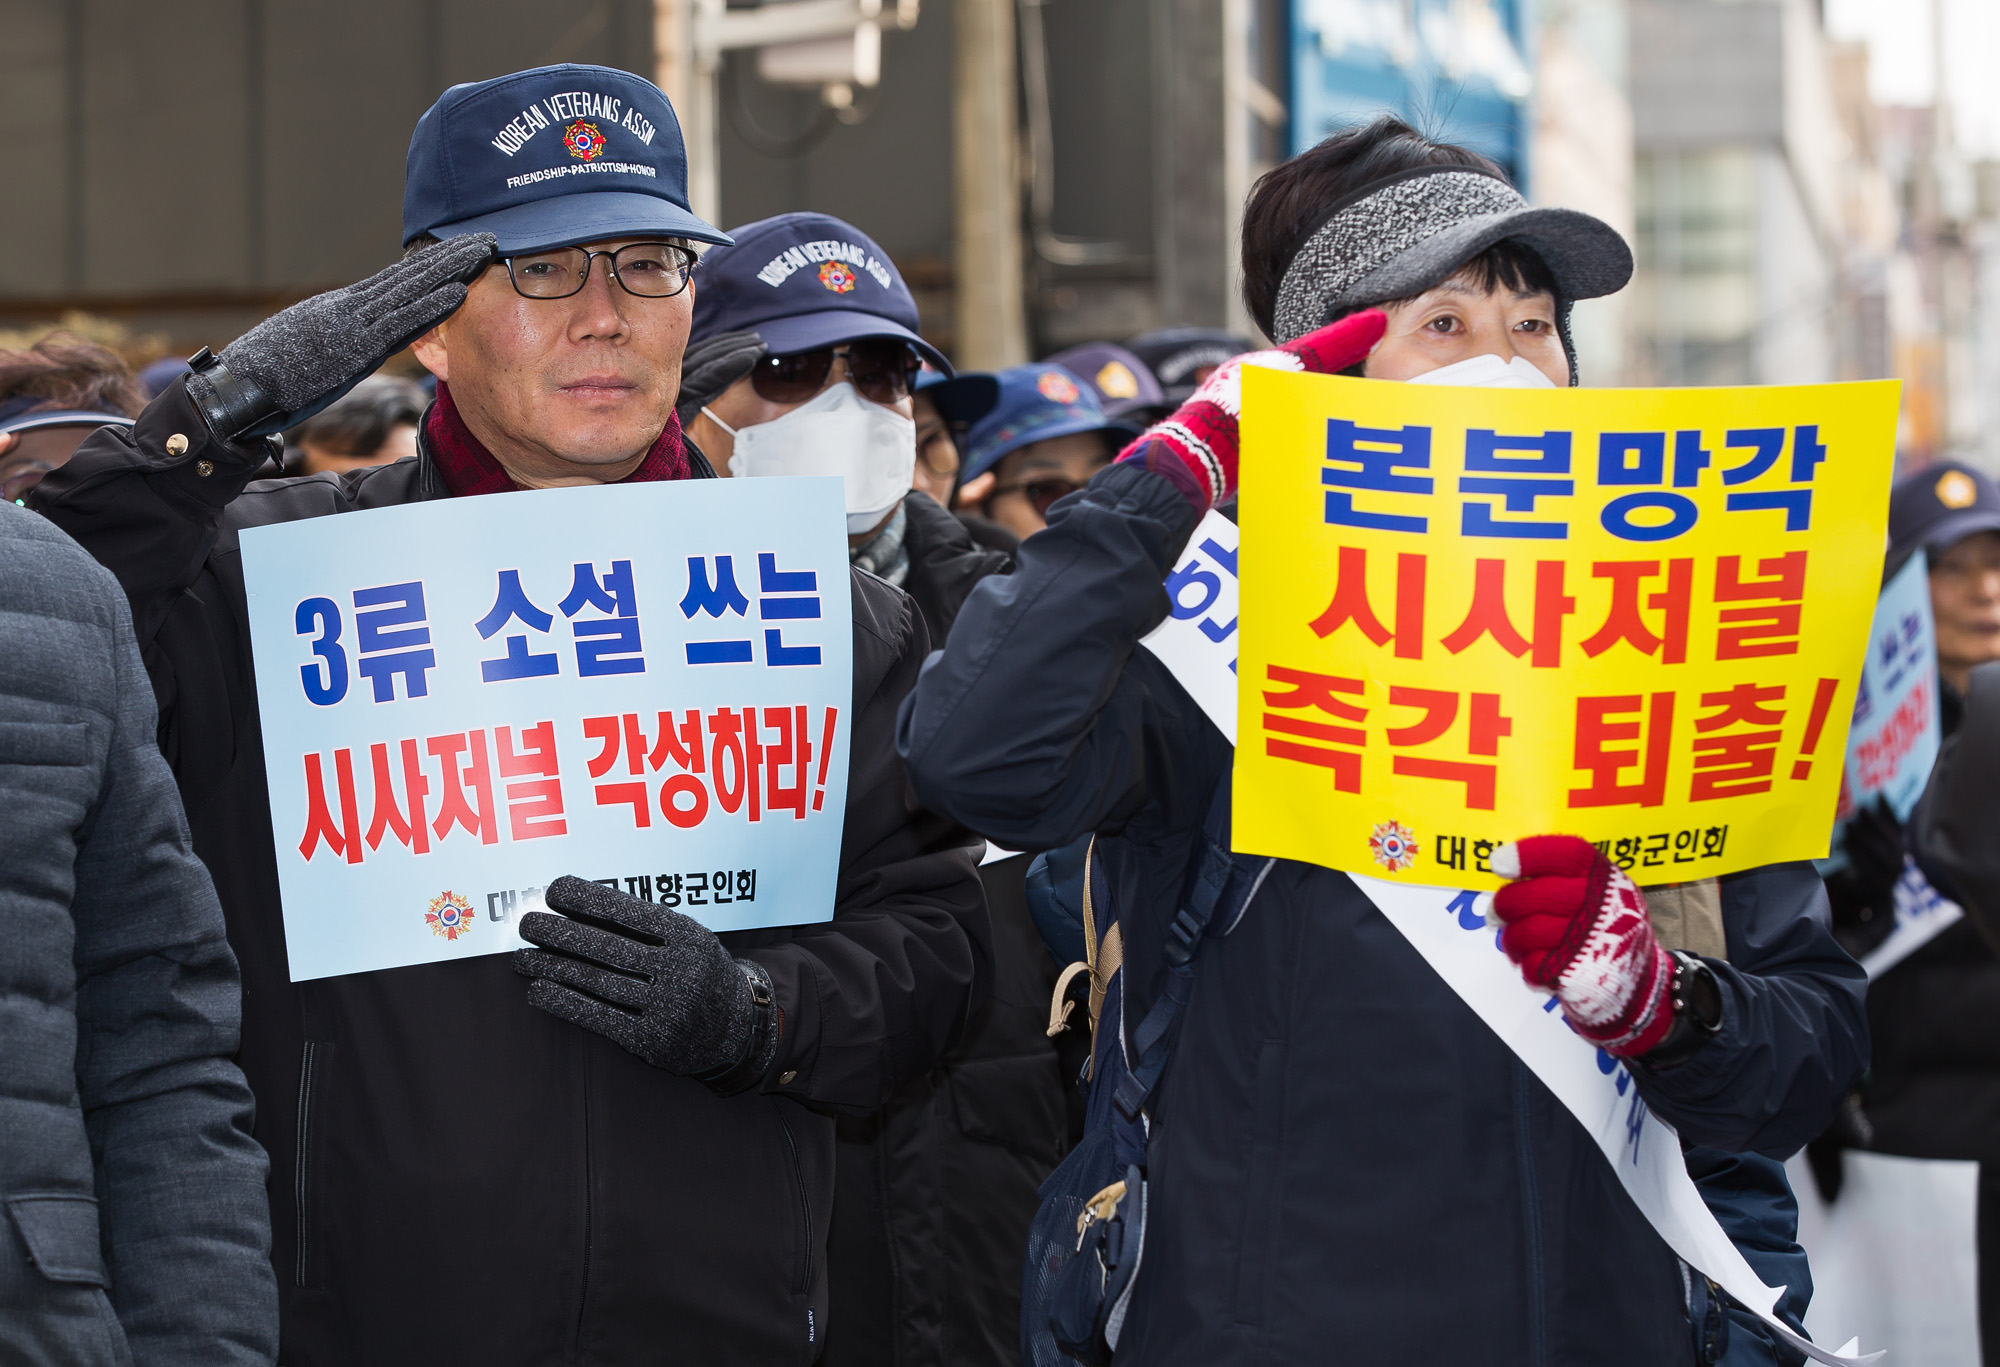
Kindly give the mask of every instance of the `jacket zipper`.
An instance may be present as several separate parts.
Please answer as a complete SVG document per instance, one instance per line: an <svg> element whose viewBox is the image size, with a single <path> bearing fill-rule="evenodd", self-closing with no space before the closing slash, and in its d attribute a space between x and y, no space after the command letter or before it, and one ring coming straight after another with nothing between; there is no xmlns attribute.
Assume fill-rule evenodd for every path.
<svg viewBox="0 0 2000 1367"><path fill-rule="evenodd" d="M310 1182L310 1154L313 1093L321 1045L308 1040L303 1046L302 1064L296 1118L295 1187L295 1286L307 1286L308 1268L308 1218Z"/></svg>
<svg viewBox="0 0 2000 1367"><path fill-rule="evenodd" d="M799 1198L802 1222L801 1237L801 1274L794 1287L795 1293L809 1293L812 1286L814 1270L811 1202L804 1179L802 1163L795 1138L781 1108L777 1114L789 1153L796 1188Z"/></svg>

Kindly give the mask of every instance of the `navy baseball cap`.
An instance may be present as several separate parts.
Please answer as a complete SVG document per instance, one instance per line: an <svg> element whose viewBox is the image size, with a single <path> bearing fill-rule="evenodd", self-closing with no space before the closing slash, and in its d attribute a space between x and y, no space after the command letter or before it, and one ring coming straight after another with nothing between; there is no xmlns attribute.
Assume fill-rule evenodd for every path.
<svg viewBox="0 0 2000 1367"><path fill-rule="evenodd" d="M1892 573L1919 547L1933 553L1945 551L1967 536L1984 531L2000 531L2000 492L1988 475L1955 461L1931 465L1899 481L1891 490L1889 518L1890 548L1887 565Z"/></svg>
<svg viewBox="0 0 2000 1367"><path fill-rule="evenodd" d="M1169 405L1184 403L1213 370L1233 357L1258 349L1252 340L1221 329L1173 326L1130 339L1125 345L1153 371Z"/></svg>
<svg viewBox="0 0 2000 1367"><path fill-rule="evenodd" d="M1010 368L998 373L1000 396L997 405L966 437L962 481L984 474L1008 454L1029 444L1071 434L1104 431L1119 439L1137 434L1133 427L1107 419L1092 389L1063 367L1047 362Z"/></svg>
<svg viewBox="0 0 2000 1367"><path fill-rule="evenodd" d="M696 269L691 343L725 332L756 331L773 355L789 355L858 340L888 337L908 341L926 361L948 376L953 372L947 359L918 333L919 317L913 296L886 252L868 236L843 220L819 213L793 211L733 229L733 244L707 253Z"/></svg>
<svg viewBox="0 0 2000 1367"><path fill-rule="evenodd" d="M629 72L594 65L560 64L452 87L422 116L413 134L407 160L403 216L403 244L427 234L440 239L483 231L495 234L501 256L610 239L661 236L725 245L730 238L692 213L689 207L685 148L677 117L665 96L653 83Z"/></svg>
<svg viewBox="0 0 2000 1367"><path fill-rule="evenodd" d="M1096 394L1106 415L1114 418L1147 417L1166 407L1164 394L1159 382L1145 362L1129 350L1108 342L1093 342L1074 346L1047 358L1048 363L1061 365L1086 383Z"/></svg>
<svg viewBox="0 0 2000 1367"><path fill-rule="evenodd" d="M992 411L999 401L1000 389L998 379L990 373L968 372L951 375L927 365L919 373L915 382L915 392L925 394L947 422L969 425L979 421Z"/></svg>

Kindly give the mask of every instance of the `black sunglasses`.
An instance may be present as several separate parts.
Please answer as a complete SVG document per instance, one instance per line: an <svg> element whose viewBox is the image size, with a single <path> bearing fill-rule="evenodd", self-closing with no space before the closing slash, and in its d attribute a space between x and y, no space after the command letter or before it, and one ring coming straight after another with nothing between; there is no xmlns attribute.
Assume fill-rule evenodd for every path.
<svg viewBox="0 0 2000 1367"><path fill-rule="evenodd" d="M872 339L853 342L841 347L827 347L787 355L767 356L750 372L753 389L761 397L773 403L794 404L806 402L824 388L835 356L843 357L849 378L866 399L889 406L907 398L921 362L906 342L889 339Z"/></svg>

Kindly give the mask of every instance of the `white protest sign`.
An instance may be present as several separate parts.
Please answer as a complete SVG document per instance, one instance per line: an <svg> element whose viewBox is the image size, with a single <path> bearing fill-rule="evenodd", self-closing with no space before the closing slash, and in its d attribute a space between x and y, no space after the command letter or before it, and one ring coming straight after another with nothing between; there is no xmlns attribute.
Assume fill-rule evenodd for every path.
<svg viewBox="0 0 2000 1367"><path fill-rule="evenodd" d="M841 843L851 720L852 616L841 480L824 478L658 482L440 500L246 529L241 540L287 949L293 981L517 949L515 922L555 877L573 873L690 914L717 931L830 920Z"/></svg>
<svg viewBox="0 0 2000 1367"><path fill-rule="evenodd" d="M1168 618L1141 640L1163 663L1229 740L1235 744L1237 701L1237 525L1217 511L1210 510L1192 533L1180 564L1164 581L1172 609Z"/></svg>
<svg viewBox="0 0 2000 1367"><path fill-rule="evenodd" d="M1501 950L1483 915L1480 893L1396 884L1351 874L1354 882L1445 981L1557 1097L1592 1136L1637 1207L1676 1254L1765 1321L1790 1344L1813 1359L1824 1363L1865 1363L1882 1354L1832 1353L1804 1339L1771 1313L1782 1291L1763 1284L1711 1214L1686 1170L1677 1133L1647 1108L1626 1065L1575 1034L1562 1018L1556 998L1531 990Z"/></svg>
<svg viewBox="0 0 2000 1367"><path fill-rule="evenodd" d="M1938 892L1911 858L1906 854L1902 873L1891 889L1895 925L1890 934L1859 962L1871 979L1879 977L1963 917L1963 908Z"/></svg>

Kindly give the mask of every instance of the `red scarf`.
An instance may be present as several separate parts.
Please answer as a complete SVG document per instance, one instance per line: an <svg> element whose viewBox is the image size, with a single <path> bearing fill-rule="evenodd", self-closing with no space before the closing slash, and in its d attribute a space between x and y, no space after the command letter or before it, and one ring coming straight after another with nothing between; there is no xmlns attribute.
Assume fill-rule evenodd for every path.
<svg viewBox="0 0 2000 1367"><path fill-rule="evenodd" d="M440 381L424 430L434 463L454 497L514 491L521 488L469 430L453 403L446 384ZM664 429L637 468L618 483L643 482L686 479L690 472L678 413L671 413Z"/></svg>

